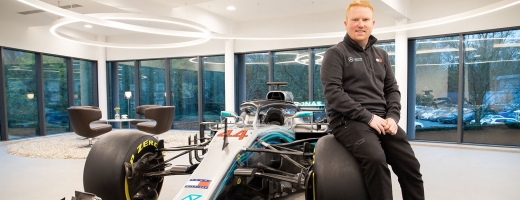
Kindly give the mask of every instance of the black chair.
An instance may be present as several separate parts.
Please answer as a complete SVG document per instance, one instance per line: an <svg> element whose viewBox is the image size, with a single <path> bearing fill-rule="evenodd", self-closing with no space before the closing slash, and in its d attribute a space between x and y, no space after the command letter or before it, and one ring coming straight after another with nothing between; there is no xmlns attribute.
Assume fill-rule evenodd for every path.
<svg viewBox="0 0 520 200"><path fill-rule="evenodd" d="M281 109L271 108L266 113L264 119L264 123L269 124L279 125L283 125L284 123L284 114L282 110Z"/></svg>
<svg viewBox="0 0 520 200"><path fill-rule="evenodd" d="M141 131L153 134L160 134L166 132L170 130L172 126L174 118L175 106L157 106L153 107L149 107L144 110L144 114L145 118L151 120L149 121L141 122L136 124L136 128Z"/></svg>
<svg viewBox="0 0 520 200"><path fill-rule="evenodd" d="M66 109L68 110L69 120L72 128L74 132L78 135L88 138L89 142L88 146L92 146L92 138L96 137L111 131L112 130L112 126L103 122L98 120L102 118L102 112L98 107L90 106L73 106Z"/></svg>

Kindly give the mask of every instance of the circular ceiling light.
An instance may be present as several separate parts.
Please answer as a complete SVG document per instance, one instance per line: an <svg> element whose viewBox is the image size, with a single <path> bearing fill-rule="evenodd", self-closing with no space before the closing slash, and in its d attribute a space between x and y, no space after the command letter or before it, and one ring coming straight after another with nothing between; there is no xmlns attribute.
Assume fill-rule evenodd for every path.
<svg viewBox="0 0 520 200"><path fill-rule="evenodd" d="M210 39L209 34L209 30L201 25L199 25L189 21L175 18L168 18L143 14L125 13L102 13L100 14L86 14L85 16L96 18L104 21L117 20L127 20L150 21L166 23L178 25L195 29L200 32L175 31L173 30L145 27L145 28L156 29L156 32L150 33L153 34L183 37L183 34L178 35L173 33L177 32L186 33L192 33L205 36L198 39L186 42L169 43L159 44L133 44L113 43L89 40L72 36L61 32L57 30L60 27L69 24L79 22L79 20L68 18L62 18L54 22L49 31L54 35L61 38L80 43L90 45L115 48L153 49L166 48L175 48L191 46L201 44L206 42ZM119 23L130 26L136 26L131 24Z"/></svg>
<svg viewBox="0 0 520 200"><path fill-rule="evenodd" d="M104 26L132 31L155 34L161 34L174 36L198 38L225 39L248 40L275 40L298 39L318 39L344 37L345 33L344 31L323 33L299 34L287 34L283 35L279 34L268 35L259 37L258 35L246 35L209 33L200 33L166 30L140 26L100 19L73 12L45 3L40 0L17 0L19 1L36 8L68 18L76 20ZM513 6L520 3L520 0L503 0L480 8L449 16L426 21L394 26L378 28L374 29L373 34L389 33L394 32L405 31L423 28L441 25L467 19L490 13Z"/></svg>
<svg viewBox="0 0 520 200"><path fill-rule="evenodd" d="M112 13L106 15L117 15L118 18L110 18L115 19L143 20L170 23L186 26L199 30L200 32L181 31L162 29L135 25L97 18L96 15L102 15L100 14L82 14L63 9L38 0L17 0L28 5L63 17L75 22L80 21L103 26L137 32L183 37L200 38L206 38L211 32L203 26L190 21L176 18L164 17L143 14L129 13Z"/></svg>

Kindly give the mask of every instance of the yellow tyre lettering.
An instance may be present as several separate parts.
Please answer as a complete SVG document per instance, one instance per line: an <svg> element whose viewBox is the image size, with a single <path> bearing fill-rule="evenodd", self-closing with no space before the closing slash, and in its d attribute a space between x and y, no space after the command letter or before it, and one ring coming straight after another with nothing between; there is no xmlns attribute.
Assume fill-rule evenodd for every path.
<svg viewBox="0 0 520 200"><path fill-rule="evenodd" d="M241 178L238 178L237 183L237 185L241 184Z"/></svg>
<svg viewBox="0 0 520 200"><path fill-rule="evenodd" d="M124 187L125 191L126 200L131 200L129 193L128 185L128 181L125 175L125 183Z"/></svg>

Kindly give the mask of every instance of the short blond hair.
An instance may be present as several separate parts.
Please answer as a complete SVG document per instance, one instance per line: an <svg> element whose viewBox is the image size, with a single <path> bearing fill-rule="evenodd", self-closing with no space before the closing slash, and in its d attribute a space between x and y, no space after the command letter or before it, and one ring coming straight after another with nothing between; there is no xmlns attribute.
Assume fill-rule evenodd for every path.
<svg viewBox="0 0 520 200"><path fill-rule="evenodd" d="M366 7L370 9L371 9L372 12L374 12L373 5L372 7L371 3L366 0L354 0L353 2L349 4L349 5L346 9L346 20L348 20L348 14L351 8L357 6L362 7Z"/></svg>

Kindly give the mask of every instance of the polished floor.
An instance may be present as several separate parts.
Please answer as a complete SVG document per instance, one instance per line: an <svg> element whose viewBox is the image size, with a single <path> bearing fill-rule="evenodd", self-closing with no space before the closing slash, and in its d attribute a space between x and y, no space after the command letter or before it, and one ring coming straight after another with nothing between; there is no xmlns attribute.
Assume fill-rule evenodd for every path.
<svg viewBox="0 0 520 200"><path fill-rule="evenodd" d="M516 148L487 147L467 145L443 144L419 142L412 142L413 148L421 164L425 186L426 199L433 200L513 200L520 199L520 149ZM75 190L83 191L82 182L82 173L85 160L81 159L46 159L19 157L7 154L5 150L11 142L0 142L0 200L58 200L63 198L70 200ZM159 200L171 200L189 176L166 177ZM393 175L393 183L394 199L401 199L399 186L397 182L397 178ZM186 164L188 160L181 158L176 160L173 164ZM304 199L300 194L282 199Z"/></svg>

